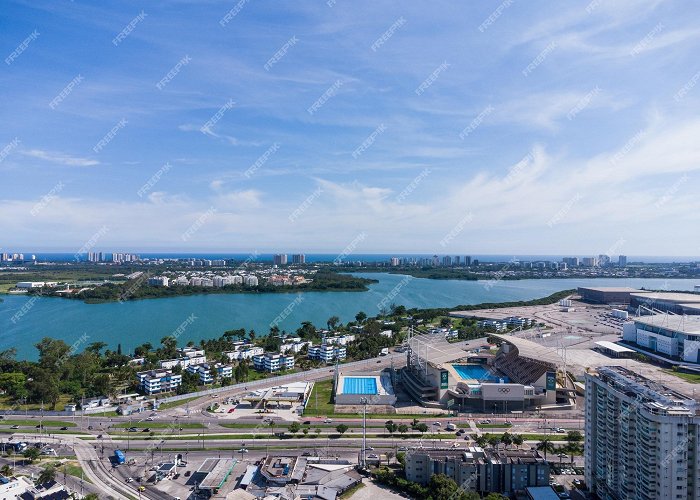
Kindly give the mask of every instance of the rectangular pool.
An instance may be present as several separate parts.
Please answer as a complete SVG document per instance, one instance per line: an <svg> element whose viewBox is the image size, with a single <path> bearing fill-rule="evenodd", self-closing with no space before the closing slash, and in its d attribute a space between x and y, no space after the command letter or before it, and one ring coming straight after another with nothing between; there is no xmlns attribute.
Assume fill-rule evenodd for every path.
<svg viewBox="0 0 700 500"><path fill-rule="evenodd" d="M500 377L494 374L487 368L483 366L470 364L471 365L452 365L459 376L464 380L477 380L483 382L499 382L502 378L505 382L509 382L508 378L504 376Z"/></svg>
<svg viewBox="0 0 700 500"><path fill-rule="evenodd" d="M377 394L377 384L375 378L367 377L345 377L343 384L343 394L361 394L359 395L370 394L372 395Z"/></svg>

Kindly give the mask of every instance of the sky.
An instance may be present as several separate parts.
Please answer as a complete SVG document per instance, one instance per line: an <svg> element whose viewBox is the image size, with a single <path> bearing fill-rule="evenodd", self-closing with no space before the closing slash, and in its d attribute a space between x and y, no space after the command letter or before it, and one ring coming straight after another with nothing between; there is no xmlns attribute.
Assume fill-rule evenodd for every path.
<svg viewBox="0 0 700 500"><path fill-rule="evenodd" d="M700 26L700 4L692 1L627 0L462 2L312 0L291 2L184 0L139 2L127 1L3 1L0 20L0 251L171 251L379 253L700 255L699 207L700 165Z"/></svg>

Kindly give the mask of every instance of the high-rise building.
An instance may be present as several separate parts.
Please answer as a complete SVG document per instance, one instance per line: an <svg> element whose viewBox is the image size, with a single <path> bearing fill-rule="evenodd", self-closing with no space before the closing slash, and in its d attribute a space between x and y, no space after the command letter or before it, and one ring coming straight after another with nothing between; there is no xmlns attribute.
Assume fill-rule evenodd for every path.
<svg viewBox="0 0 700 500"><path fill-rule="evenodd" d="M276 265L286 265L287 263L287 255L285 254L275 254L273 258L273 263Z"/></svg>
<svg viewBox="0 0 700 500"><path fill-rule="evenodd" d="M581 261L583 266L590 267L597 267L598 265L598 259L595 257L583 257Z"/></svg>
<svg viewBox="0 0 700 500"><path fill-rule="evenodd" d="M579 265L579 258L577 257L563 257L562 262L571 267L578 267Z"/></svg>
<svg viewBox="0 0 700 500"><path fill-rule="evenodd" d="M452 264L452 258L449 256L443 256L442 261L442 265L448 267L450 267Z"/></svg>
<svg viewBox="0 0 700 500"><path fill-rule="evenodd" d="M621 267L625 267L627 264L627 256L623 255L620 255L618 258L618 265Z"/></svg>
<svg viewBox="0 0 700 500"><path fill-rule="evenodd" d="M439 258L437 255L433 255L432 260L432 264L434 267L438 267L439 265Z"/></svg>
<svg viewBox="0 0 700 500"><path fill-rule="evenodd" d="M459 255L457 255L456 257L455 255L453 262L455 266L460 266L460 263L461 259Z"/></svg>
<svg viewBox="0 0 700 500"><path fill-rule="evenodd" d="M586 374L585 407L585 479L592 493L603 499L679 499L700 498L700 416L695 415L699 405L694 399L619 366L600 367L597 374Z"/></svg>
<svg viewBox="0 0 700 500"><path fill-rule="evenodd" d="M469 266L471 266L472 262L471 256L465 256L464 259L464 265L468 267Z"/></svg>
<svg viewBox="0 0 700 500"><path fill-rule="evenodd" d="M398 266L400 261L399 262L399 258L395 257L391 257L390 261L390 265L393 266Z"/></svg>
<svg viewBox="0 0 700 500"><path fill-rule="evenodd" d="M303 254L293 254L292 259L293 264L305 264L305 255Z"/></svg>
<svg viewBox="0 0 700 500"><path fill-rule="evenodd" d="M598 257L598 265L602 267L604 267L610 265L611 259L609 255L604 254L600 254Z"/></svg>

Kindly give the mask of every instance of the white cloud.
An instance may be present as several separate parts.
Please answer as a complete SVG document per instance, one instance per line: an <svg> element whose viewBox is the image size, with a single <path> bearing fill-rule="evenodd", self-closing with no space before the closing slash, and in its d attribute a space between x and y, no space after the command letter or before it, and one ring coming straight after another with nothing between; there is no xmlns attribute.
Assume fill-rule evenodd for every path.
<svg viewBox="0 0 700 500"><path fill-rule="evenodd" d="M99 165L99 161L87 158L75 157L62 153L48 151L36 149L22 151L22 154L31 157L68 166L76 166L83 167Z"/></svg>

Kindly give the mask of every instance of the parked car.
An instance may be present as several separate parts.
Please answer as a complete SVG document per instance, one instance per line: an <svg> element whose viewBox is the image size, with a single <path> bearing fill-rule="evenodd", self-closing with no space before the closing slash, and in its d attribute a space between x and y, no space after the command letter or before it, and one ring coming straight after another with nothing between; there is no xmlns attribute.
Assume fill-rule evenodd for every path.
<svg viewBox="0 0 700 500"><path fill-rule="evenodd" d="M191 475L191 471L189 470L187 470L184 474L185 477L189 477Z"/></svg>
<svg viewBox="0 0 700 500"><path fill-rule="evenodd" d="M312 455L311 454L311 453L307 451L303 452L301 456L307 457Z"/></svg>
<svg viewBox="0 0 700 500"><path fill-rule="evenodd" d="M129 483L133 482L133 478L132 477L128 477L126 480L127 483Z"/></svg>
<svg viewBox="0 0 700 500"><path fill-rule="evenodd" d="M145 428L141 431L144 432L150 432L150 428Z"/></svg>
<svg viewBox="0 0 700 500"><path fill-rule="evenodd" d="M62 427L59 429L63 431L68 430L68 428L64 426L65 427Z"/></svg>
<svg viewBox="0 0 700 500"><path fill-rule="evenodd" d="M13 425L12 424L11 429L18 429L19 427L19 425Z"/></svg>
<svg viewBox="0 0 700 500"><path fill-rule="evenodd" d="M153 421L154 419L155 418L148 416L150 417L146 418L146 421Z"/></svg>
<svg viewBox="0 0 700 500"><path fill-rule="evenodd" d="M238 450L238 453L248 453L248 450L246 448L242 448Z"/></svg>
<svg viewBox="0 0 700 500"><path fill-rule="evenodd" d="M405 446L402 446L398 448L398 451L406 451L409 449Z"/></svg>
<svg viewBox="0 0 700 500"><path fill-rule="evenodd" d="M138 429L135 427L130 427L129 429L128 427L128 432L138 432Z"/></svg>

